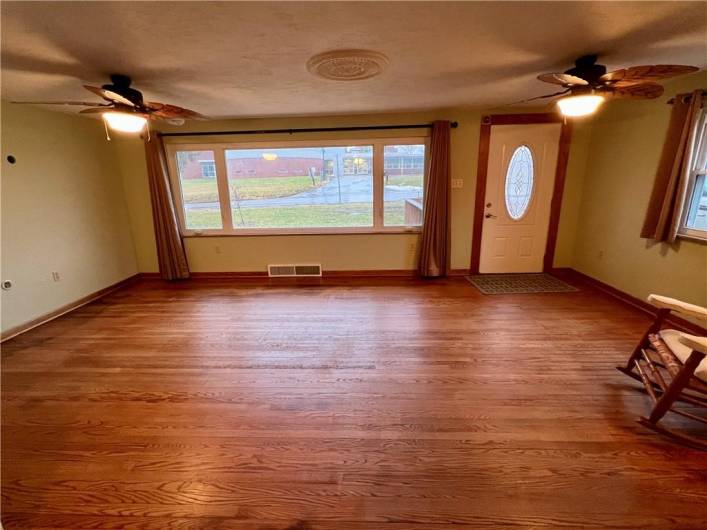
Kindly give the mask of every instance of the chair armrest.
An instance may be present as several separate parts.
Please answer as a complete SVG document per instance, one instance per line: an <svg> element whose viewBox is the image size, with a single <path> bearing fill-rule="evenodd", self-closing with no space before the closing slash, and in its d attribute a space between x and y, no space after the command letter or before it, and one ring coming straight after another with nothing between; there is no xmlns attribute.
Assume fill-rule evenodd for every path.
<svg viewBox="0 0 707 530"><path fill-rule="evenodd" d="M679 338L680 343L688 347L705 355L707 355L707 337L701 337L683 334Z"/></svg>
<svg viewBox="0 0 707 530"><path fill-rule="evenodd" d="M707 309L694 304L683 302L676 299L660 295L650 294L647 301L656 307L665 308L678 313L696 318L707 319Z"/></svg>

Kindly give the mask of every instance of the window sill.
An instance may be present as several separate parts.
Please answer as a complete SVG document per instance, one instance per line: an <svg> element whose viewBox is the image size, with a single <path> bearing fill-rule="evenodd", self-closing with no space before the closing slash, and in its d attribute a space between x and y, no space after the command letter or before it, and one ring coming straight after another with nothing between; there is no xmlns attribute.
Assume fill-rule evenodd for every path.
<svg viewBox="0 0 707 530"><path fill-rule="evenodd" d="M704 236L691 234L679 233L677 234L677 238L697 243L703 244L707 244L707 231Z"/></svg>
<svg viewBox="0 0 707 530"><path fill-rule="evenodd" d="M206 230L200 232L190 231L182 233L182 237L187 238L218 237L243 237L266 236L291 236L314 235L353 235L418 234L422 231L421 227L388 227L379 229L369 228L314 228L308 229L304 228L292 229L248 229L233 231Z"/></svg>

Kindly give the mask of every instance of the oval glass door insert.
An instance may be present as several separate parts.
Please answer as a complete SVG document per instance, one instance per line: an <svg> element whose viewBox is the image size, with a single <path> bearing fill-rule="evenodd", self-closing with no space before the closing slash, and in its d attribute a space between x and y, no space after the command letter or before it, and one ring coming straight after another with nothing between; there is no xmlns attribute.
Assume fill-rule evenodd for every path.
<svg viewBox="0 0 707 530"><path fill-rule="evenodd" d="M509 163L505 181L505 202L507 211L510 217L514 220L520 219L527 211L532 197L534 178L533 159L531 149L527 146L521 145L514 151Z"/></svg>

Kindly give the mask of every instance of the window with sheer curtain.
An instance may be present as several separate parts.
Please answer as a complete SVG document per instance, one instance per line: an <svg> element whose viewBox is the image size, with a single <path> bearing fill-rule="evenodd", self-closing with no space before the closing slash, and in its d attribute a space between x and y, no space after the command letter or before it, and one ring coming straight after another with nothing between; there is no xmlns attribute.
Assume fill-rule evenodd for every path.
<svg viewBox="0 0 707 530"><path fill-rule="evenodd" d="M693 140L687 185L682 217L678 233L684 236L703 239L707 239L707 109L702 109L693 136Z"/></svg>

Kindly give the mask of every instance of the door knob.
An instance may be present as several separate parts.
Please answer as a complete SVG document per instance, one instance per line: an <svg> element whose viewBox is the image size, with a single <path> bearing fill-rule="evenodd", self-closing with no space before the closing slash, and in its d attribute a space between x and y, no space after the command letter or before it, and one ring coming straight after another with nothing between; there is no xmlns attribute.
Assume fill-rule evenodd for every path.
<svg viewBox="0 0 707 530"><path fill-rule="evenodd" d="M490 218L497 218L497 216L490 213L486 213L485 216L485 218L489 219Z"/></svg>

